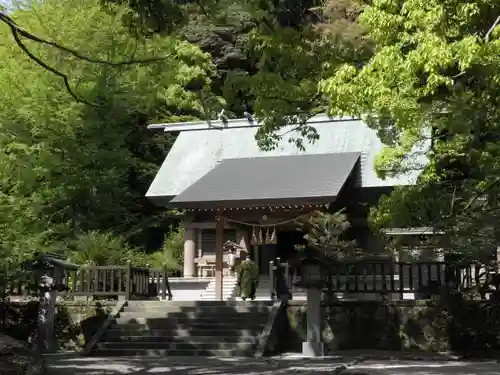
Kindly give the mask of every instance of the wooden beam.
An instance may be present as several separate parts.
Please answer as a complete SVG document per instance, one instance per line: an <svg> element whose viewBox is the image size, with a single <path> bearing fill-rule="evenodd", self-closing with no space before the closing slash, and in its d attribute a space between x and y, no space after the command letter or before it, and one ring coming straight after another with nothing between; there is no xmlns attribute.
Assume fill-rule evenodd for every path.
<svg viewBox="0 0 500 375"><path fill-rule="evenodd" d="M215 229L216 227L216 222L212 220L213 221L199 222L193 222L189 224L190 225L185 227L200 229ZM237 227L236 226L226 222L225 225L225 229L234 229Z"/></svg>
<svg viewBox="0 0 500 375"><path fill-rule="evenodd" d="M216 300L223 300L223 253L224 233L225 219L219 215L216 219L215 249L215 292Z"/></svg>
<svg viewBox="0 0 500 375"><path fill-rule="evenodd" d="M303 212L313 211L319 209L325 209L329 207L330 203L326 203L314 204L274 204L250 205L238 207L224 207L223 210L227 213L246 213L265 214L269 214L286 211ZM185 212L190 213L205 213L216 212L222 210L219 208L214 208L189 208L184 210Z"/></svg>

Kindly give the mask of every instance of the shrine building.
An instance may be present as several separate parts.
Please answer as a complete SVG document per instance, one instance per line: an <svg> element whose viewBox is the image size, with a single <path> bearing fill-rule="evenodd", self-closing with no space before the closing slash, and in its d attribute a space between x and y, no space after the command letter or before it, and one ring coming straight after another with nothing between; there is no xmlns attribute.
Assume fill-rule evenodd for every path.
<svg viewBox="0 0 500 375"><path fill-rule="evenodd" d="M246 251L257 263L263 276L268 272L269 262L278 256L285 260L293 256L295 245L303 241L303 234L297 231L297 220L315 210L328 208L333 211L344 207L351 223L348 234L367 253L378 253L379 245L370 231L367 221L368 209L377 202L381 195L389 193L394 186L414 184L426 161L419 151L412 156L415 167L411 172L387 179L379 178L374 169L375 159L384 146L374 130L358 119L335 119L322 114L312 118L308 123L316 129L320 138L314 143L304 142L305 150L301 150L290 140L298 135L293 133L287 133L273 151L260 150L254 137L260 125L245 118L227 121L197 122L151 125L150 128L160 128L167 132L181 131L145 196L157 206L185 211L183 277L216 277L220 282L228 267L224 243L236 243L238 251Z"/></svg>

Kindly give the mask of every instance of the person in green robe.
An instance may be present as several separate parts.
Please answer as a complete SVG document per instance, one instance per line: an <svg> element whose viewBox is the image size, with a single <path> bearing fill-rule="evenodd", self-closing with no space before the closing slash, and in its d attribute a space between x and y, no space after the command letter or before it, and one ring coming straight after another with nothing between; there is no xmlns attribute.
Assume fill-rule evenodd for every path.
<svg viewBox="0 0 500 375"><path fill-rule="evenodd" d="M259 270L257 265L254 261L247 257L239 264L237 272L238 274L238 279L239 295L244 302L248 298L254 301L259 281Z"/></svg>

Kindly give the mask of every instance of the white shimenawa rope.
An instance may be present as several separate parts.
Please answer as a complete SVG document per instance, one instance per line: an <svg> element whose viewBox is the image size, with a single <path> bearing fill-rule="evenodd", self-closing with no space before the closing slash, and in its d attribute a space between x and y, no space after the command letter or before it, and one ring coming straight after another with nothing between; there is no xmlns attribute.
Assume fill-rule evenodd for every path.
<svg viewBox="0 0 500 375"><path fill-rule="evenodd" d="M283 225L295 222L299 220L310 216L311 214L312 213L308 213L299 216L295 218L275 223L265 224L258 224L241 221L236 220L228 218L223 216L219 216L219 218L226 220L227 222L231 222L237 224L243 225L251 227L270 227L274 227Z"/></svg>

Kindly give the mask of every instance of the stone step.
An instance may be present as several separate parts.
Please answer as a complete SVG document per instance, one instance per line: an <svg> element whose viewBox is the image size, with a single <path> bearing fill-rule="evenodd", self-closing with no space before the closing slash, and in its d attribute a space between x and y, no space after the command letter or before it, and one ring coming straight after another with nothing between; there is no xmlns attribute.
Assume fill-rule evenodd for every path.
<svg viewBox="0 0 500 375"><path fill-rule="evenodd" d="M223 287L229 286L227 287L232 287L237 285L237 281L235 280L230 280L224 279L223 282ZM213 288L215 289L216 284L214 283L216 282L211 282L207 285L206 289Z"/></svg>
<svg viewBox="0 0 500 375"><path fill-rule="evenodd" d="M212 295L211 293L206 293L208 294L203 294L201 297L203 301L214 301L219 299L217 297L214 292ZM227 301L229 301L233 300L234 300L234 298L238 296L231 294L226 294L228 295L223 295L222 298Z"/></svg>
<svg viewBox="0 0 500 375"><path fill-rule="evenodd" d="M235 343L240 342L253 343L257 340L256 336L215 336L211 335L205 336L186 336L172 335L172 331L157 330L159 331L145 331L142 335L134 332L128 335L120 330L108 330L105 339L108 342L124 341L122 342L161 342L184 341L182 337L204 343L214 342L217 343Z"/></svg>
<svg viewBox="0 0 500 375"><path fill-rule="evenodd" d="M206 290L206 291L202 293L201 298L207 297L205 298L213 298L211 299L215 301L216 299L217 294L216 294L215 290ZM224 291L222 295L223 299L232 297L236 295L237 294L232 291L228 291L226 292ZM202 301L206 301L204 300L202 299Z"/></svg>
<svg viewBox="0 0 500 375"><path fill-rule="evenodd" d="M263 305L256 302L248 301L240 305L223 307L215 306L191 306L187 307L173 306L167 306L135 307L125 307L120 314L127 313L135 314L144 313L163 313L167 314L171 313L178 314L176 313L195 314L202 314L206 315L210 314L223 315L233 315L243 313L268 313L273 305L271 304Z"/></svg>
<svg viewBox="0 0 500 375"><path fill-rule="evenodd" d="M216 295L216 294L215 290L206 290L202 292L201 297L208 295L210 295L215 297ZM223 297L229 297L235 295L234 290L230 289L232 290L224 290L223 293Z"/></svg>
<svg viewBox="0 0 500 375"><path fill-rule="evenodd" d="M223 282L223 290L227 288L228 289L234 289L237 285L237 283L235 282L230 281L227 281ZM215 282L214 284L210 283L206 288L205 290L215 290L216 288Z"/></svg>
<svg viewBox="0 0 500 375"><path fill-rule="evenodd" d="M206 301L216 300L216 294L215 289L211 289L207 288L201 295L201 300ZM223 291L222 295L222 299L225 300L230 300L235 296L234 287Z"/></svg>
<svg viewBox="0 0 500 375"><path fill-rule="evenodd" d="M229 283L236 284L237 282L237 277L233 276L223 276L223 280L222 278L223 283ZM215 278L213 278L209 281L209 285L215 285Z"/></svg>
<svg viewBox="0 0 500 375"><path fill-rule="evenodd" d="M140 326L121 326L117 327L110 327L103 338L103 340L110 335L110 337L118 335L129 336L154 336L161 335L172 338L179 337L199 337L206 336L226 338L235 337L254 337L262 332L263 327L253 328L247 328L231 329L225 328L213 329L196 329L174 328L147 328Z"/></svg>
<svg viewBox="0 0 500 375"><path fill-rule="evenodd" d="M136 318L132 320L122 320L118 319L110 325L115 329L117 325L127 328L136 327L161 328L170 329L179 328L183 328L191 330L200 329L214 330L223 328L236 330L243 327L247 329L256 329L263 326L267 320L262 318L244 322L236 320L232 321L227 320L219 321L184 320L185 321L179 320L160 318L156 319L142 318Z"/></svg>
<svg viewBox="0 0 500 375"><path fill-rule="evenodd" d="M205 301L130 301L124 309L110 326L99 342L92 355L125 356L218 356L223 357L246 356L253 356L259 338L266 324L273 302Z"/></svg>
<svg viewBox="0 0 500 375"><path fill-rule="evenodd" d="M173 350L220 350L241 349L239 350L251 349L255 346L255 342L200 342L192 340L184 342L171 340L171 342L151 341L152 342L136 341L106 341L98 344L98 349L137 349L141 350L150 349L162 349L170 351Z"/></svg>
<svg viewBox="0 0 500 375"><path fill-rule="evenodd" d="M133 356L154 357L177 356L179 357L184 356L203 356L226 357L253 357L255 351L252 349L249 350L245 349L235 349L213 350L176 350L154 349L128 349L125 348L121 349L97 349L92 352L92 356L103 357L125 356L129 357Z"/></svg>
<svg viewBox="0 0 500 375"><path fill-rule="evenodd" d="M186 308L204 308L215 307L219 308L224 307L247 306L251 305L254 306L269 306L270 304L265 302L259 301L250 302L250 301L245 302L237 301L129 301L125 308L149 308L167 306L171 307Z"/></svg>
<svg viewBox="0 0 500 375"><path fill-rule="evenodd" d="M210 321L221 322L221 316L223 316L225 321L244 321L258 319L267 319L269 312L251 312L224 314L207 313L202 311L202 312L189 313L179 312L174 313L154 312L123 312L118 315L117 320L124 321L128 321L140 319L170 319L182 321L193 321L197 320L204 321Z"/></svg>
<svg viewBox="0 0 500 375"><path fill-rule="evenodd" d="M234 290L236 286L237 285L228 284L224 284L223 287L223 294L231 294ZM204 294L208 292L212 292L215 293L215 286L211 287L209 285L202 293Z"/></svg>
<svg viewBox="0 0 500 375"><path fill-rule="evenodd" d="M166 318L162 317L141 317L143 316L128 318L118 318L111 324L124 325L145 326L157 328L158 327L191 327L196 328L211 327L215 329L222 327L228 327L235 328L252 326L251 327L263 325L268 321L268 315L258 315L250 318L226 317L222 319L220 317L212 316L205 316L196 318L178 317L170 317Z"/></svg>
<svg viewBox="0 0 500 375"><path fill-rule="evenodd" d="M235 277L230 277L227 276L223 277L223 284L236 284L237 282L237 278ZM215 285L215 280L213 279L211 279L208 285Z"/></svg>

